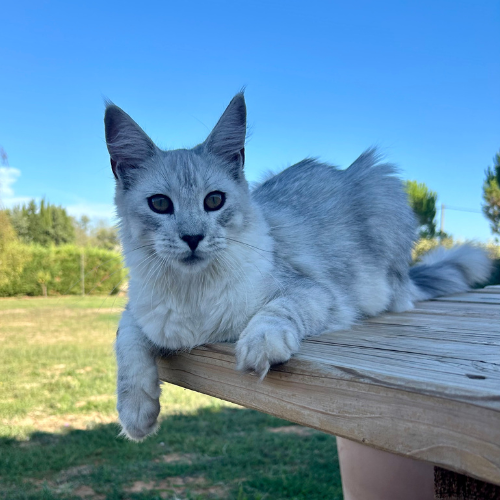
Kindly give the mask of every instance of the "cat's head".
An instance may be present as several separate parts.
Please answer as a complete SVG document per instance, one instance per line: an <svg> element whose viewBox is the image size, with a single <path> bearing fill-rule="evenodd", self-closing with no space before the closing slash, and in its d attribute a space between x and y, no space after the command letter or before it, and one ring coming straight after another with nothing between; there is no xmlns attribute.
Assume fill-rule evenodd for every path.
<svg viewBox="0 0 500 500"><path fill-rule="evenodd" d="M163 268L168 267L191 273L199 272L218 259L224 259L223 253L230 242L238 237L245 228L250 210L250 195L243 171L245 157L246 111L244 97L242 93L235 96L205 141L192 149L183 149L168 151L160 150L130 116L112 103L107 106L105 116L105 132L112 170L116 180L116 190L115 201L121 225L121 235L125 250L130 254L142 248L154 258L162 260Z"/></svg>

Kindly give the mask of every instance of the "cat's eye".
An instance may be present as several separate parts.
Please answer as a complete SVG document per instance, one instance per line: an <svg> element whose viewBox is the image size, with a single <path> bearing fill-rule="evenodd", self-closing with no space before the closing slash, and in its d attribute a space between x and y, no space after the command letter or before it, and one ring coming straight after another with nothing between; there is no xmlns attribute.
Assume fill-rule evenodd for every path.
<svg viewBox="0 0 500 500"><path fill-rule="evenodd" d="M204 202L204 207L206 211L215 211L221 209L225 202L225 194L219 191L215 191L210 193L205 197Z"/></svg>
<svg viewBox="0 0 500 500"><path fill-rule="evenodd" d="M148 198L148 204L150 209L155 212L161 214L173 214L174 208L172 200L167 196L161 194L157 194Z"/></svg>

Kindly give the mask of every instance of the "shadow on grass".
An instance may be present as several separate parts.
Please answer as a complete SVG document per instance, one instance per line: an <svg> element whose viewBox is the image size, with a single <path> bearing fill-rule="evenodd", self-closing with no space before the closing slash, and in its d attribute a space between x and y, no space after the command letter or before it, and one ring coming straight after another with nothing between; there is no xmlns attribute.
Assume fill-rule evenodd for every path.
<svg viewBox="0 0 500 500"><path fill-rule="evenodd" d="M342 499L342 494L336 447L334 437L250 410L223 407L219 408L206 408L190 415L172 415L164 418L159 433L139 444L117 437L120 428L115 424L100 425L88 430L69 430L63 434L35 432L28 441L0 438L0 497L14 500L29 499L69 499L84 498L88 500L121 499L191 499L222 498L243 500L316 499Z"/></svg>

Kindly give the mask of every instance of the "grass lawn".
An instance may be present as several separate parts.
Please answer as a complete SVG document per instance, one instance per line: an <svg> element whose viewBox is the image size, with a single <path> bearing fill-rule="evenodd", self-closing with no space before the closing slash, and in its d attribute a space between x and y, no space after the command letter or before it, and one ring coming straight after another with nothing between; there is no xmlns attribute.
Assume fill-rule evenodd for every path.
<svg viewBox="0 0 500 500"><path fill-rule="evenodd" d="M163 385L161 427L158 434L137 445L118 436L114 396L115 368L112 347L120 311L125 299L110 297L62 297L58 298L0 299L0 497L11 500L32 499L80 499L93 500L116 499L235 499L239 500L322 499L342 499L341 485L334 437L168 384Z"/></svg>

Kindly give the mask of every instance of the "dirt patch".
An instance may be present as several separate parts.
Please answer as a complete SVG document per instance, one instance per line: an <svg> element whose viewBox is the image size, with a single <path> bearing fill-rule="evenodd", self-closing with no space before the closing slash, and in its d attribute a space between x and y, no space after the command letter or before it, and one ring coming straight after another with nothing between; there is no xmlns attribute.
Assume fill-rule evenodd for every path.
<svg viewBox="0 0 500 500"><path fill-rule="evenodd" d="M63 372L66 368L66 364L56 364L58 365L53 365L45 369L43 372L49 374L55 374L57 375Z"/></svg>
<svg viewBox="0 0 500 500"><path fill-rule="evenodd" d="M193 485L197 486L202 485L207 481L203 477L183 476L173 476L157 482L153 481L144 482L144 481L135 481L132 486L128 488L124 488L124 491L132 493L136 493L144 491L159 490L157 491L175 489L176 487Z"/></svg>
<svg viewBox="0 0 500 500"><path fill-rule="evenodd" d="M82 400L75 403L75 407L78 408L85 406L88 402L105 401L112 400L116 398L116 394L102 394L100 395L92 396L86 399L87 400Z"/></svg>
<svg viewBox="0 0 500 500"><path fill-rule="evenodd" d="M84 485L79 487L75 490L73 492L74 495L79 497L82 498L90 500L105 500L105 496L96 494L96 493L91 487L87 486Z"/></svg>
<svg viewBox="0 0 500 500"><path fill-rule="evenodd" d="M172 463L179 463L192 464L195 459L198 458L195 454L188 454L173 453L169 454L163 455L153 461L155 462Z"/></svg>
<svg viewBox="0 0 500 500"><path fill-rule="evenodd" d="M117 422L117 415L104 415L98 412L84 414L70 414L44 417L32 414L22 418L6 419L2 419L2 424L8 426L12 426L31 427L36 430L46 432L55 432L70 429L74 429L85 430L91 428L97 424L105 424Z"/></svg>
<svg viewBox="0 0 500 500"><path fill-rule="evenodd" d="M93 370L93 367L89 366L88 366L81 369L75 370L76 373L81 373L79 374L87 373Z"/></svg>
<svg viewBox="0 0 500 500"><path fill-rule="evenodd" d="M187 489L192 492L205 498L224 498L228 495L225 489L222 485L206 485L206 481L204 477L186 476L175 476L159 481L136 481L129 487L124 489L125 492L132 493L137 493L153 491L157 491L161 498L168 498L169 494L173 493L181 495L185 494Z"/></svg>
<svg viewBox="0 0 500 500"><path fill-rule="evenodd" d="M307 436L311 435L316 432L315 430L307 427L297 426L284 426L280 427L269 427L265 430L274 433L293 434L303 436Z"/></svg>
<svg viewBox="0 0 500 500"><path fill-rule="evenodd" d="M0 312L0 316L2 316L10 314L20 314L24 313L29 314L30 309L18 308L14 308L12 309L1 310Z"/></svg>
<svg viewBox="0 0 500 500"><path fill-rule="evenodd" d="M71 479L75 478L75 477L88 474L91 470L91 466L77 466L65 470L60 473L56 481L49 481L30 478L24 480L35 487L36 491L39 491L43 488L47 488L52 492L58 494L70 494L86 500L104 500L106 499L105 495L97 494L90 486L84 485L79 486L75 489L75 485L71 483Z"/></svg>
<svg viewBox="0 0 500 500"><path fill-rule="evenodd" d="M149 491L157 488L155 487L156 483L153 481L144 482L142 481L135 481L131 487L125 489L125 491L129 492L130 493L139 493L143 491Z"/></svg>
<svg viewBox="0 0 500 500"><path fill-rule="evenodd" d="M123 311L123 308L119 307L88 308L82 309L72 309L66 308L68 307L61 303L60 308L65 310L63 312L64 316L69 317L80 316L90 314L100 314L119 313ZM32 314L36 310L29 308L14 308L10 309L0 310L0 316L5 316L11 314L16 315L20 314L24 314L28 315Z"/></svg>
<svg viewBox="0 0 500 500"><path fill-rule="evenodd" d="M66 482L71 479L87 475L92 471L92 467L87 465L83 465L79 466L76 466L63 470L58 474L57 479L58 482Z"/></svg>

